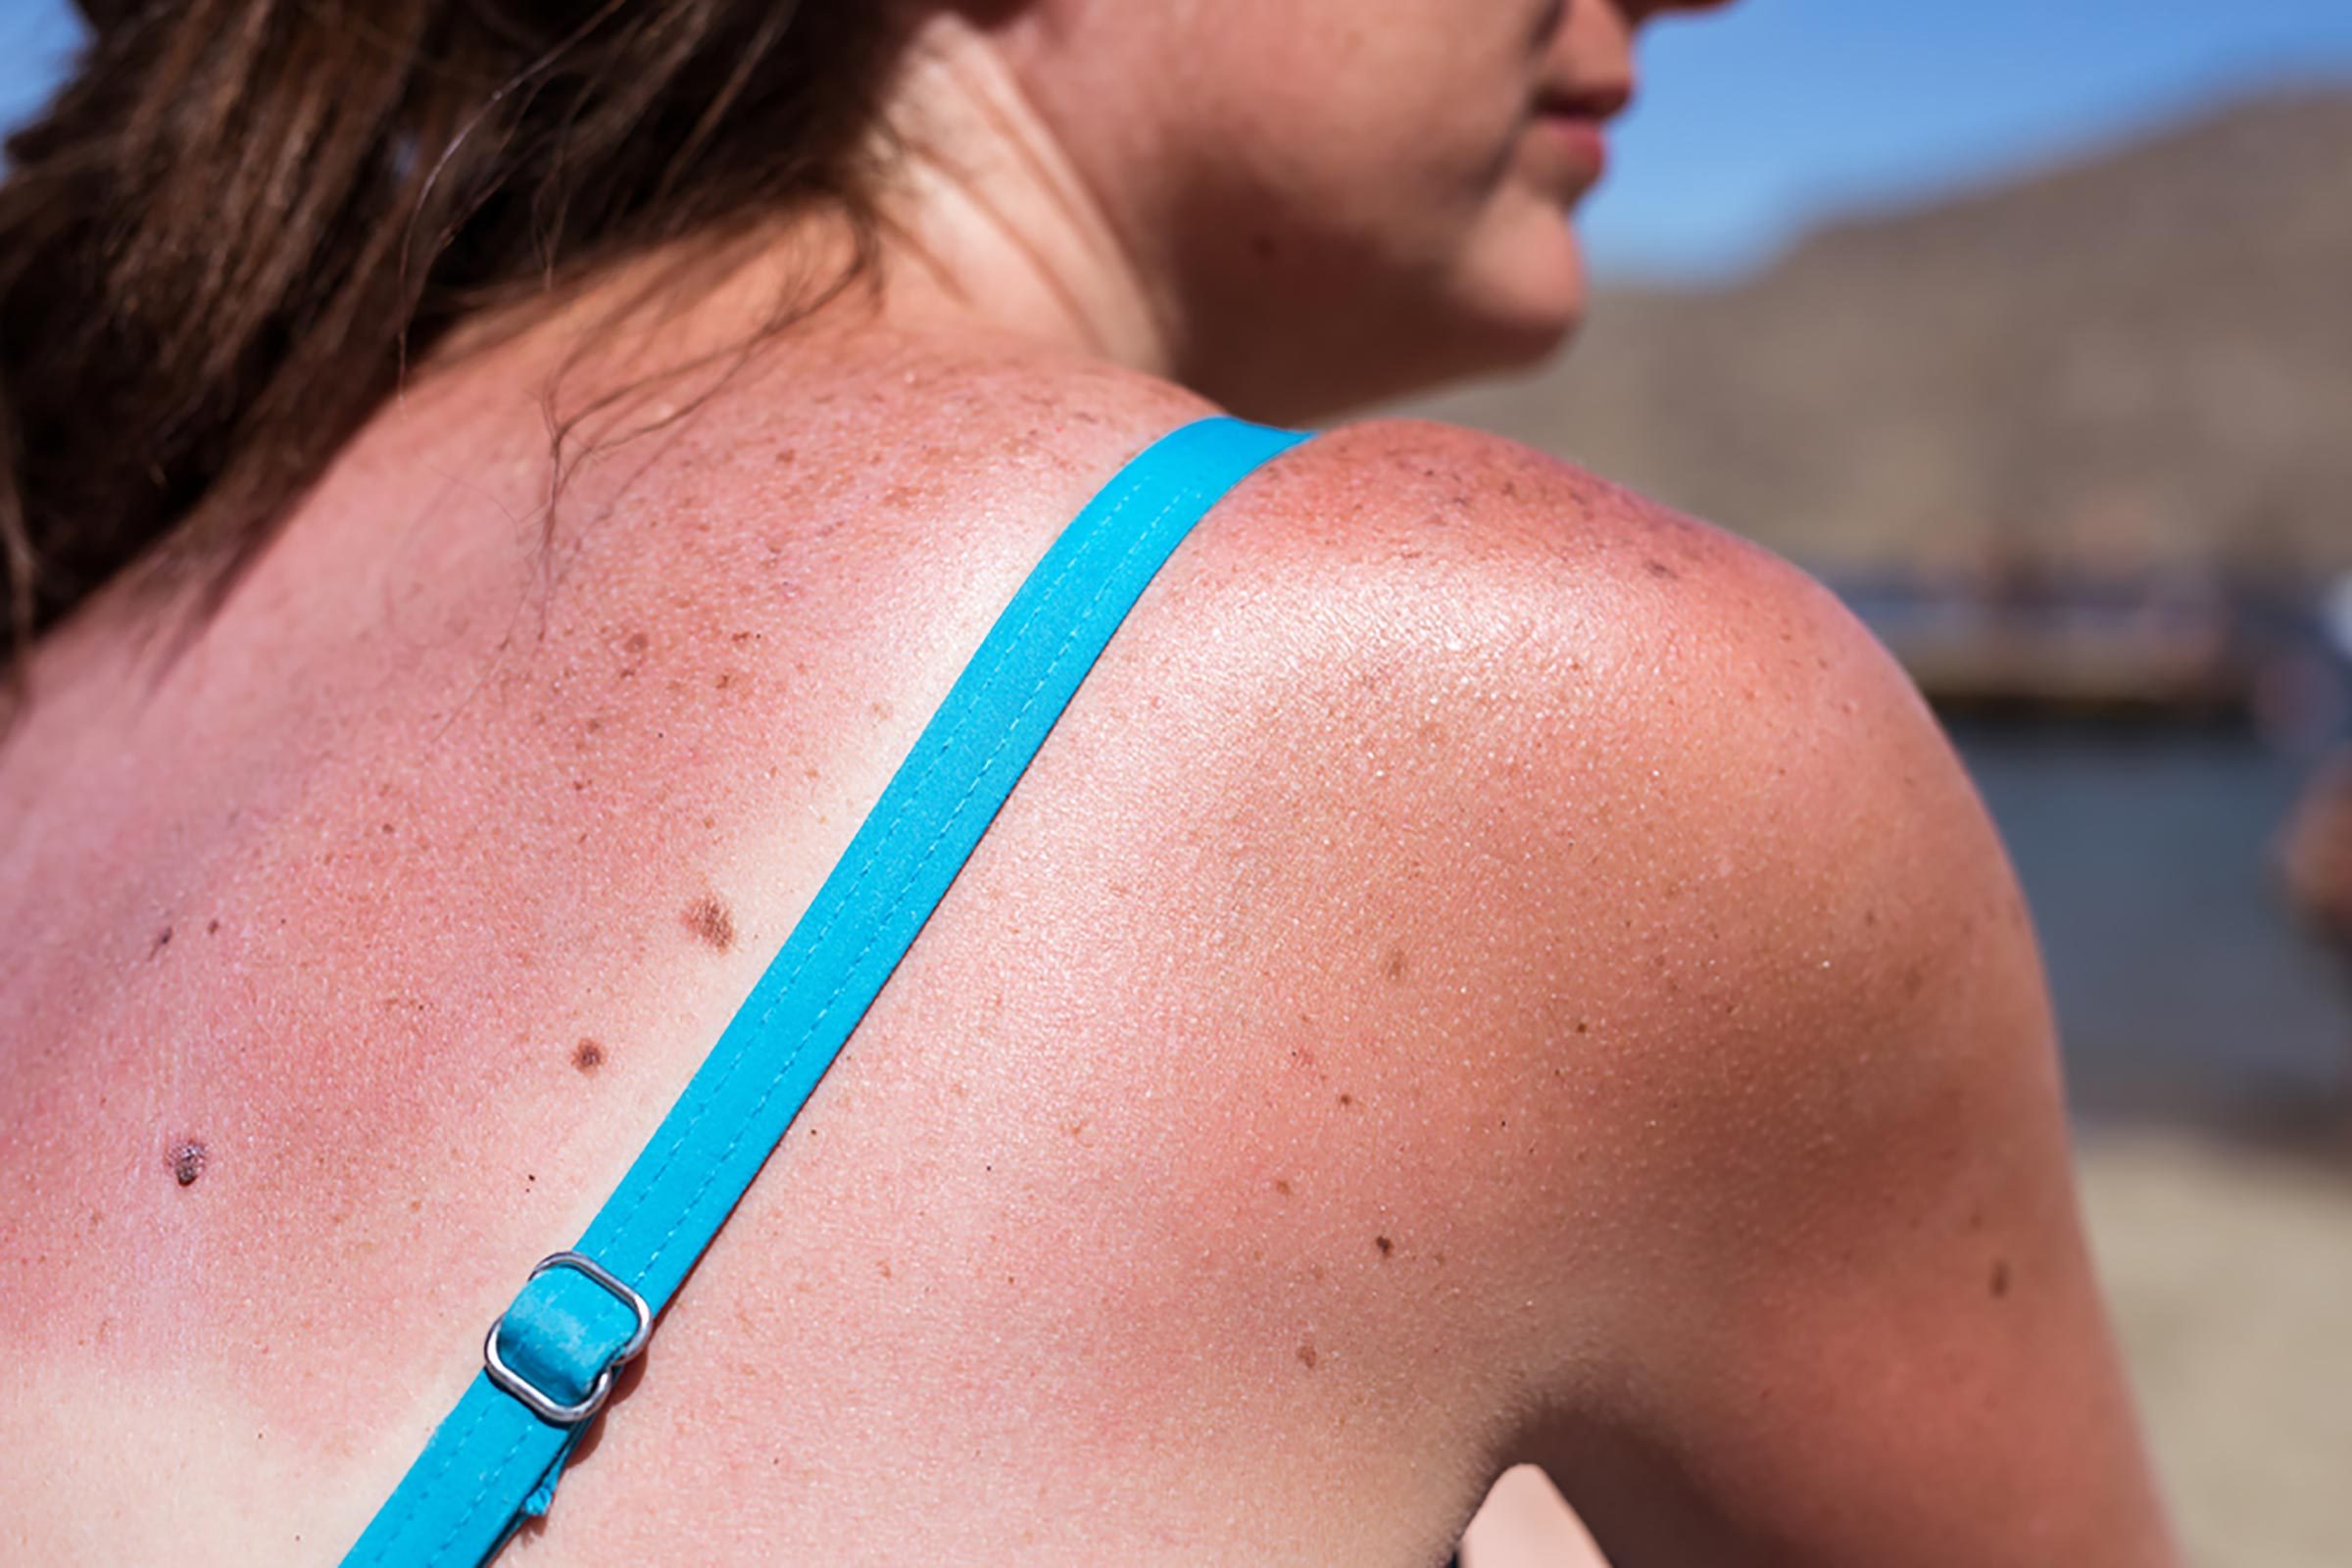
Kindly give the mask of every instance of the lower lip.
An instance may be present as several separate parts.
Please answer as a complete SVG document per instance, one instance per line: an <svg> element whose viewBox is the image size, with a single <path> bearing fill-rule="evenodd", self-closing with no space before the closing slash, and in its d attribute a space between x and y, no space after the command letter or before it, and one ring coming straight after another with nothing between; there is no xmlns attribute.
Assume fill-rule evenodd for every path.
<svg viewBox="0 0 2352 1568"><path fill-rule="evenodd" d="M1606 172L1610 154L1606 133L1601 122L1587 116L1547 113L1538 115L1534 131L1560 162L1586 184L1596 183Z"/></svg>

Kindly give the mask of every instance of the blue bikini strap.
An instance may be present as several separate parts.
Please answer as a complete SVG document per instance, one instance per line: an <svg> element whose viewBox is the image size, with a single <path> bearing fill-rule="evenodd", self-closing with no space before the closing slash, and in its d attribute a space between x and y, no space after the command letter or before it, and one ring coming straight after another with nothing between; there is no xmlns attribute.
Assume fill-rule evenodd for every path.
<svg viewBox="0 0 2352 1568"><path fill-rule="evenodd" d="M1303 436L1213 417L1175 430L1132 461L1064 530L1004 611L771 963L576 1247L541 1261L485 1341L485 1364L345 1560L346 1565L484 1563L526 1519L546 1512L569 1450L609 1394L616 1368L643 1348L654 1322L734 1207L927 920L1114 631L1177 544L1234 485Z"/></svg>

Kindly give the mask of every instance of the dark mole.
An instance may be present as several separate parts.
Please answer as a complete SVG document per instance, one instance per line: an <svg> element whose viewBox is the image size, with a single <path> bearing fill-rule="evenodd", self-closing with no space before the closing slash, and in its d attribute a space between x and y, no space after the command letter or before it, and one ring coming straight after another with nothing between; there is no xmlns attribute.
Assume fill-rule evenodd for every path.
<svg viewBox="0 0 2352 1568"><path fill-rule="evenodd" d="M2008 1295L2011 1284L2011 1269L2006 1259L1997 1259L1992 1266L1988 1283L1989 1295L1996 1299L2003 1298Z"/></svg>
<svg viewBox="0 0 2352 1568"><path fill-rule="evenodd" d="M208 935L217 934L220 927L220 922L217 917L207 921L206 931Z"/></svg>
<svg viewBox="0 0 2352 1568"><path fill-rule="evenodd" d="M577 1044L571 1056L572 1063L581 1073L594 1073L605 1061L605 1051L598 1042L591 1038L581 1038Z"/></svg>
<svg viewBox="0 0 2352 1568"><path fill-rule="evenodd" d="M1578 1019L1575 1023L1575 1032L1580 1035L1590 1034L1590 1026L1588 1020Z"/></svg>
<svg viewBox="0 0 2352 1568"><path fill-rule="evenodd" d="M1391 1238L1383 1235L1374 1237L1374 1244L1381 1255L1385 1259L1392 1255L1395 1250L1395 1244Z"/></svg>
<svg viewBox="0 0 2352 1568"><path fill-rule="evenodd" d="M1385 965L1385 973L1392 982L1400 982L1406 973L1408 962L1407 955L1404 947L1396 946L1390 951Z"/></svg>
<svg viewBox="0 0 2352 1568"><path fill-rule="evenodd" d="M184 1188L193 1185L203 1173L207 1160L207 1147L200 1141L190 1140L176 1145L168 1154L168 1163L177 1184Z"/></svg>
<svg viewBox="0 0 2352 1568"><path fill-rule="evenodd" d="M1277 1179L1273 1184L1274 1189L1281 1197L1288 1198L1293 1195L1293 1189L1291 1183L1286 1179Z"/></svg>
<svg viewBox="0 0 2352 1568"><path fill-rule="evenodd" d="M1316 1368L1318 1357L1317 1352L1311 1344L1300 1344L1296 1353L1300 1363L1311 1372Z"/></svg>
<svg viewBox="0 0 2352 1568"><path fill-rule="evenodd" d="M683 920L690 932L720 953L730 950L735 942L735 928L731 914L723 904L715 898L707 895L692 902L683 912Z"/></svg>
<svg viewBox="0 0 2352 1568"><path fill-rule="evenodd" d="M1354 1097L1348 1093L1342 1093L1338 1098L1338 1103L1344 1107L1351 1107L1354 1103Z"/></svg>

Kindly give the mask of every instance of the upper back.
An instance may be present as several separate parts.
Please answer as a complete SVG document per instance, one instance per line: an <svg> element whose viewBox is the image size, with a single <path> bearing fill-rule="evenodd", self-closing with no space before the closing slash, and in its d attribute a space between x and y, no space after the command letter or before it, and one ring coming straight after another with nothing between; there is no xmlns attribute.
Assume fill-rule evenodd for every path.
<svg viewBox="0 0 2352 1568"><path fill-rule="evenodd" d="M0 940L17 969L0 1021L9 1283L0 1333L29 1375L0 1407L1 1446L58 1457L1 1487L35 1547L311 1561L361 1524L471 1369L474 1339L534 1259L574 1238L776 948L1022 574L1107 474L1200 404L1120 373L881 344L837 358L788 360L665 429L590 459L539 514L548 451L527 377L492 366L427 384L359 440L218 614L169 660L96 614L44 650L31 710L0 760ZM1298 779L1254 771L1269 715L1292 708L1279 637L1234 616L1280 575L1295 504L1240 497L1165 568L676 1309L609 1440L624 1454L578 1468L557 1517L598 1555L629 1540L599 1514L639 1514L669 1547L768 1515L762 1557L796 1537L880 1557L1052 1515L1103 1550L1106 1503L1041 1509L1037 1492L1086 1450L1126 1450L1141 1532L1224 1519L1212 1469L1243 1477L1298 1411L1245 1416L1263 1440L1216 1457L1173 1437L1234 1387L1168 1380L1259 1312L1265 1264L1224 1254L1225 1202L1266 1199L1334 1226L1348 1171L1310 1145L1336 1114L1390 1114L1373 1083L1233 1112L1224 1096L1284 1083L1379 1012L1339 994L1312 1019L1295 977L1334 963L1391 988L1433 956L1390 956L1389 931L1302 931L1273 967L1266 890L1304 825L1281 822ZM1304 1393L1350 1381L1350 1335L1304 1299L1262 1353ZM95 1529L159 1398L172 1408L174 1483ZM970 1506L918 1520L872 1498L878 1476L947 1468ZM1381 1543L1431 1527L1425 1494L1381 1520L1326 1507L1304 1540ZM1382 1223L1363 1215L1296 1287L1340 1303ZM766 1464L782 1443L801 1473L708 1505L712 1478ZM652 1453L665 1397L705 1413L695 1438ZM1199 1493L1170 1523L1163 1469L1187 1449Z"/></svg>
<svg viewBox="0 0 2352 1568"><path fill-rule="evenodd" d="M643 1374L552 1518L566 1558L970 1558L981 1542L1029 1541L1039 1558L1416 1560L1448 1543L1511 1436L1655 1285L1653 1223L1741 1099L1713 1054L1785 1024L1787 958L1863 940L1754 897L1816 877L1820 849L1885 832L1885 795L1839 773L1812 719L1879 691L1870 654L1789 573L1533 454L1432 427L1378 425L1324 436L1245 484L1166 566L662 1328ZM524 366L452 373L371 426L201 635L161 667L95 618L48 648L30 715L0 758L0 925L17 973L1 1003L1 1336L25 1373L0 1407L0 1452L52 1454L0 1485L44 1558L206 1553L310 1561L352 1538L471 1371L476 1337L535 1259L575 1237L719 1031L1032 562L1116 466L1200 405L1116 371L880 339L790 356L579 468L545 514L546 440ZM97 1524L94 1502L153 1442L157 1400L171 1410L178 1483ZM1779 754L1757 824L1727 825L1719 772ZM1886 768L1934 761L1901 713L1872 712ZM1529 1248L1530 1200L1582 1217L1575 1235ZM1852 824L1803 821L1847 788Z"/></svg>

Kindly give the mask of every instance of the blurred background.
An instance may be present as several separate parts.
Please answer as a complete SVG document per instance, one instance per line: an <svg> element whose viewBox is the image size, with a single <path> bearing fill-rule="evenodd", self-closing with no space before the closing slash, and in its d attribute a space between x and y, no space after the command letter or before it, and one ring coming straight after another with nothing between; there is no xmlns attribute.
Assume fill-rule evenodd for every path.
<svg viewBox="0 0 2352 1568"><path fill-rule="evenodd" d="M2346 1568L2352 1558L2352 0L1976 0L1964 7L1877 0L1750 0L1722 15L1660 24L1644 48L1644 88L1585 228L1602 286L1576 350L1534 379L1459 390L1419 409L1528 440L1767 544L1822 575L1882 634L1938 707L2007 838L2038 922L2060 1016L2093 1237L2181 1529L2199 1568ZM77 39L64 0L0 0L0 124L37 104Z"/></svg>

